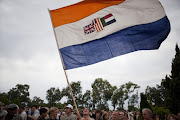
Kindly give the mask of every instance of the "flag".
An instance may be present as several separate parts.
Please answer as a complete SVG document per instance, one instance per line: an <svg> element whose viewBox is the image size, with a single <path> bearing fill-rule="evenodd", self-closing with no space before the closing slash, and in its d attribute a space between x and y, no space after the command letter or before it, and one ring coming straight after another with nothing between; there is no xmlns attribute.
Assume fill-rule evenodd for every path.
<svg viewBox="0 0 180 120"><path fill-rule="evenodd" d="M85 0L76 4L50 11L50 13L55 32L57 39L58 49L60 50L64 64L66 70L80 67L89 65L112 58L118 56L132 52L140 50L151 50L158 49L163 41L166 39L170 31L170 23L161 4L158 0Z"/></svg>

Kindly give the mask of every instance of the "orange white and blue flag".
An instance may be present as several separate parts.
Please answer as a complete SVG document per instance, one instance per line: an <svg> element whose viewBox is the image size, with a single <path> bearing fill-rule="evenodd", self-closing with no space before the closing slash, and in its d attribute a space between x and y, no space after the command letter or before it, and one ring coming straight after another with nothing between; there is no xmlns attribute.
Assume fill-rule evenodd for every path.
<svg viewBox="0 0 180 120"><path fill-rule="evenodd" d="M121 55L140 50L151 50L158 49L163 41L166 39L170 31L170 25L169 21L161 4L158 0L85 0L76 4L50 11L51 17L57 39L57 43L63 59L66 70L80 67L89 65L105 60Z"/></svg>

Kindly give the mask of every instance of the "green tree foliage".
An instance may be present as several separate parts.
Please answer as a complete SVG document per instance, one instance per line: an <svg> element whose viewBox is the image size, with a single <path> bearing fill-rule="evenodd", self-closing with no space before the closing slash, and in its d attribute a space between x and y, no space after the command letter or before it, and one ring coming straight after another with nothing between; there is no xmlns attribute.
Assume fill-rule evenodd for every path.
<svg viewBox="0 0 180 120"><path fill-rule="evenodd" d="M29 94L29 90L28 92L29 88L29 85L25 84L26 85L17 84L15 87L15 88L10 89L9 93L8 91L8 96L10 103L17 103L18 105L26 101L29 102L30 101Z"/></svg>
<svg viewBox="0 0 180 120"><path fill-rule="evenodd" d="M170 113L169 109L165 108L166 107L162 107L154 106L156 107L152 108L154 116L155 115L159 115L161 120L165 120L165 116L169 114Z"/></svg>
<svg viewBox="0 0 180 120"><path fill-rule="evenodd" d="M133 95L129 98L128 103L128 110L135 111L137 109L136 106L138 107L138 98L139 100L138 94L138 90L135 94L131 94Z"/></svg>
<svg viewBox="0 0 180 120"><path fill-rule="evenodd" d="M92 104L97 105L97 109L103 109L108 106L108 105L107 101L110 100L113 93L113 88L110 83L106 80L104 80L101 78L97 78L91 86L92 88L92 95L93 101L94 103Z"/></svg>
<svg viewBox="0 0 180 120"><path fill-rule="evenodd" d="M139 86L138 85L131 82L129 82L125 84L126 88L126 90L125 90L127 95L127 99L129 99L128 104L131 106L135 106L138 102L138 93L134 94L132 94L134 91L135 90L141 87Z"/></svg>
<svg viewBox="0 0 180 120"><path fill-rule="evenodd" d="M116 105L119 105L119 109L123 109L124 108L124 104L126 100L131 99L136 96L131 96L131 95L134 91L134 90L139 88L139 87L138 85L131 82L129 82L127 83L122 85L117 89L114 90L111 100L112 102L112 104L115 110ZM133 101L135 105L136 103L135 99L134 98L132 102L131 100L131 104Z"/></svg>
<svg viewBox="0 0 180 120"><path fill-rule="evenodd" d="M34 96L31 102L32 105L43 106L44 106L44 99L43 101L40 97Z"/></svg>
<svg viewBox="0 0 180 120"><path fill-rule="evenodd" d="M141 112L143 108L148 108L152 110L152 108L150 104L148 103L147 96L143 93L140 94L141 99L140 104Z"/></svg>
<svg viewBox="0 0 180 120"><path fill-rule="evenodd" d="M56 102L61 100L62 97L61 92L58 87L57 89L53 87L51 87L48 91L47 89L46 99L47 99L50 106L55 106Z"/></svg>
<svg viewBox="0 0 180 120"><path fill-rule="evenodd" d="M10 103L8 98L8 94L4 92L5 93L0 93L0 101L4 103L6 105L8 105Z"/></svg>
<svg viewBox="0 0 180 120"><path fill-rule="evenodd" d="M147 86L147 87L145 91L145 93L147 97L147 98L149 101L150 103L151 101L154 106L162 106L162 108L165 104L164 97L166 94L162 86L158 85L155 86L157 87L153 87Z"/></svg>
<svg viewBox="0 0 180 120"><path fill-rule="evenodd" d="M82 104L82 90L81 83L79 80L78 82L74 82L70 83L72 90L73 95L77 104L77 106ZM68 101L67 102L71 104L73 104L72 96L69 89L69 86L65 87L67 88L63 88L62 93L63 96L67 96L68 97Z"/></svg>
<svg viewBox="0 0 180 120"><path fill-rule="evenodd" d="M164 77L166 78L162 80L161 84L167 92L168 94L169 95L165 97L165 102L168 107L171 111L172 112L175 114L177 114L180 110L180 50L177 44L176 45L175 51L176 51L175 57L172 61L172 66L171 75Z"/></svg>
<svg viewBox="0 0 180 120"><path fill-rule="evenodd" d="M111 102L114 109L114 111L117 105L118 105L118 101L116 101L120 98L119 97L118 91L116 85L114 88L113 94L111 98Z"/></svg>
<svg viewBox="0 0 180 120"><path fill-rule="evenodd" d="M116 105L119 105L119 109L123 109L123 106L126 99L128 98L126 88L125 90L125 85L124 84L119 87L121 88L119 88L115 90L114 90L112 98L112 104L115 110Z"/></svg>
<svg viewBox="0 0 180 120"><path fill-rule="evenodd" d="M86 91L83 96L83 106L89 108L93 107L92 106L92 102L91 97L92 94L90 90L86 90Z"/></svg>

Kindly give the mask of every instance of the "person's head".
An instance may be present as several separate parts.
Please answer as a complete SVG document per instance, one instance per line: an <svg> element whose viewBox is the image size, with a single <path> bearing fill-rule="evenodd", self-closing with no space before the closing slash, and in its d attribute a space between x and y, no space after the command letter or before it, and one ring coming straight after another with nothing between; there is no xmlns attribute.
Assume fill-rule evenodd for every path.
<svg viewBox="0 0 180 120"><path fill-rule="evenodd" d="M111 116L112 120L119 120L119 111L113 111L112 115Z"/></svg>
<svg viewBox="0 0 180 120"><path fill-rule="evenodd" d="M37 109L38 108L37 105L33 105L31 110L33 111L31 112L35 112Z"/></svg>
<svg viewBox="0 0 180 120"><path fill-rule="evenodd" d="M160 117L157 113L154 117L154 120L160 120Z"/></svg>
<svg viewBox="0 0 180 120"><path fill-rule="evenodd" d="M56 118L58 113L59 113L59 109L56 107L51 107L50 110L50 116L54 118Z"/></svg>
<svg viewBox="0 0 180 120"><path fill-rule="evenodd" d="M16 113L17 115L18 109L18 105L14 104L10 104L9 106L8 104L7 111L9 115L14 116Z"/></svg>
<svg viewBox="0 0 180 120"><path fill-rule="evenodd" d="M66 114L64 111L60 114L63 116Z"/></svg>
<svg viewBox="0 0 180 120"><path fill-rule="evenodd" d="M100 110L96 110L95 114L96 116L96 120L98 117L99 119L101 115L101 111Z"/></svg>
<svg viewBox="0 0 180 120"><path fill-rule="evenodd" d="M45 118L47 116L48 112L49 111L45 108L41 108L39 112L40 112L40 116L41 118Z"/></svg>
<svg viewBox="0 0 180 120"><path fill-rule="evenodd" d="M24 105L20 105L19 110L20 113L22 113L25 109Z"/></svg>
<svg viewBox="0 0 180 120"><path fill-rule="evenodd" d="M134 112L129 112L129 116L132 117L134 117Z"/></svg>
<svg viewBox="0 0 180 120"><path fill-rule="evenodd" d="M137 110L136 115L138 115L139 117L140 113L139 110L138 112Z"/></svg>
<svg viewBox="0 0 180 120"><path fill-rule="evenodd" d="M109 118L109 114L106 112L104 112L103 115L103 120L108 120Z"/></svg>
<svg viewBox="0 0 180 120"><path fill-rule="evenodd" d="M65 110L67 114L71 114L72 110L73 110L73 106L70 104L67 105Z"/></svg>
<svg viewBox="0 0 180 120"><path fill-rule="evenodd" d="M153 116L153 115L152 111L148 108L144 108L142 111L143 117L144 120L152 120Z"/></svg>
<svg viewBox="0 0 180 120"><path fill-rule="evenodd" d="M89 109L88 108L84 108L83 113L83 115L89 115L90 113Z"/></svg>
<svg viewBox="0 0 180 120"><path fill-rule="evenodd" d="M124 111L120 111L119 114L119 119L122 120L123 120L125 116L125 112Z"/></svg>

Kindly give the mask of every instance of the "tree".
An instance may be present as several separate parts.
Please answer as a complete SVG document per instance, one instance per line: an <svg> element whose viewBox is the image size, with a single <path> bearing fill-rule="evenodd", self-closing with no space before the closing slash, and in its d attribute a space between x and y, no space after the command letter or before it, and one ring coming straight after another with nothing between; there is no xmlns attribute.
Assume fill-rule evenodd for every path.
<svg viewBox="0 0 180 120"><path fill-rule="evenodd" d="M179 68L180 64L180 50L177 44L176 45L175 51L176 51L175 57L172 61L172 66L171 75L169 75L169 77L166 75L165 79L162 80L161 85L165 88L165 92L166 90L169 96L166 96L165 99L166 102L165 102L168 107L171 111L172 112L175 114L177 114L180 110L180 95L179 97L180 93L180 66Z"/></svg>
<svg viewBox="0 0 180 120"><path fill-rule="evenodd" d="M86 90L86 91L83 96L83 106L89 108L93 107L92 106L91 95L91 91L90 90Z"/></svg>
<svg viewBox="0 0 180 120"><path fill-rule="evenodd" d="M166 107L161 107L155 106L153 109L153 114L155 115L159 115L161 120L165 120L166 118L165 119L166 115L168 115L170 113L169 109L164 108Z"/></svg>
<svg viewBox="0 0 180 120"><path fill-rule="evenodd" d="M147 96L143 93L140 94L141 99L140 104L141 112L143 108L148 108L152 110L152 108L150 104L148 103Z"/></svg>
<svg viewBox="0 0 180 120"><path fill-rule="evenodd" d="M62 97L61 92L58 87L56 90L54 87L51 87L48 91L47 89L46 99L47 99L50 106L55 106L55 104L56 102L61 100Z"/></svg>
<svg viewBox="0 0 180 120"><path fill-rule="evenodd" d="M115 110L116 105L119 105L119 108L117 109L124 109L124 105L125 101L132 97L136 97L135 96L131 96L131 95L134 91L134 90L139 88L139 87L138 85L131 82L127 82L129 83L126 83L122 85L117 89L115 89L113 93L112 97L111 101L112 99L112 104ZM134 101L134 105L136 102L137 101Z"/></svg>
<svg viewBox="0 0 180 120"><path fill-rule="evenodd" d="M128 109L129 111L131 107L131 111L136 109L136 107L135 107L138 103L138 98L139 100L138 94L138 90L135 95L134 93L129 99L128 104Z"/></svg>
<svg viewBox="0 0 180 120"><path fill-rule="evenodd" d="M156 85L156 87L152 87L148 86L147 87L145 91L145 93L147 97L147 98L149 101L150 103L151 101L154 106L161 106L161 107L165 106L164 98L165 94L164 90L162 86Z"/></svg>
<svg viewBox="0 0 180 120"><path fill-rule="evenodd" d="M81 83L79 80L78 82L74 82L70 83L72 90L73 95L75 100L76 100L77 106L82 104L82 90ZM62 92L63 96L67 96L68 97L68 101L67 102L71 104L73 104L72 96L69 89L69 86L65 87L67 88L63 88Z"/></svg>
<svg viewBox="0 0 180 120"><path fill-rule="evenodd" d="M0 93L0 101L4 103L6 105L8 105L10 103L8 98L8 94L4 92L5 93Z"/></svg>
<svg viewBox="0 0 180 120"><path fill-rule="evenodd" d="M113 94L111 98L111 102L114 109L114 111L117 105L118 105L118 101L116 101L120 98L119 97L118 91L116 85L114 88Z"/></svg>
<svg viewBox="0 0 180 120"><path fill-rule="evenodd" d="M34 105L43 106L44 104L44 99L43 101L40 97L34 96L32 102L31 100L32 105Z"/></svg>
<svg viewBox="0 0 180 120"><path fill-rule="evenodd" d="M22 103L23 102L27 102L27 104L30 100L29 95L29 90L28 92L29 88L29 85L25 84L25 85L17 84L15 87L15 88L10 89L9 93L8 91L8 97L10 102L13 103L18 103L18 105Z"/></svg>
<svg viewBox="0 0 180 120"><path fill-rule="evenodd" d="M119 108L117 109L123 109L121 110L125 109L123 108L125 100L127 99L127 94L125 90L125 85L124 84L120 86L120 88L114 90L112 97L111 101L112 99L112 104L114 108L114 110L116 106L119 105Z"/></svg>
<svg viewBox="0 0 180 120"><path fill-rule="evenodd" d="M99 109L103 109L108 106L108 105L107 101L110 100L113 92L113 88L110 83L106 80L101 79L103 78L98 78L96 79L95 79L94 83L91 85L92 89L92 95L93 101L94 103L92 104L97 105L95 106Z"/></svg>
<svg viewBox="0 0 180 120"><path fill-rule="evenodd" d="M127 99L129 99L128 104L130 106L136 106L134 105L138 104L138 93L131 95L134 91L135 90L141 87L139 86L138 85L131 82L129 82L125 84L126 88L126 90L125 90L127 95Z"/></svg>

